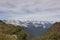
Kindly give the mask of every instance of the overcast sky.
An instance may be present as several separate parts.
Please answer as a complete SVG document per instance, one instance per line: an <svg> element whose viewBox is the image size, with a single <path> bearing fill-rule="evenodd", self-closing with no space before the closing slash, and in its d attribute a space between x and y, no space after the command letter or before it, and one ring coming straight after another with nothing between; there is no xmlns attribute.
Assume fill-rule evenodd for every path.
<svg viewBox="0 0 60 40"><path fill-rule="evenodd" d="M60 21L60 0L0 0L0 19L4 19L13 20L34 20L47 21Z"/></svg>

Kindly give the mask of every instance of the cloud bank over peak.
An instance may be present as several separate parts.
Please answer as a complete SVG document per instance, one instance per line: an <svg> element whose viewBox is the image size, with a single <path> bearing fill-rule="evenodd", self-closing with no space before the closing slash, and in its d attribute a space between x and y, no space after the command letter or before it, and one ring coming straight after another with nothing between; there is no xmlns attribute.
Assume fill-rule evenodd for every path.
<svg viewBox="0 0 60 40"><path fill-rule="evenodd" d="M60 21L60 0L0 0L0 19L12 19L17 20L15 19L20 20L42 20L47 21L45 20L49 21ZM51 19L52 20L50 20L50 19Z"/></svg>

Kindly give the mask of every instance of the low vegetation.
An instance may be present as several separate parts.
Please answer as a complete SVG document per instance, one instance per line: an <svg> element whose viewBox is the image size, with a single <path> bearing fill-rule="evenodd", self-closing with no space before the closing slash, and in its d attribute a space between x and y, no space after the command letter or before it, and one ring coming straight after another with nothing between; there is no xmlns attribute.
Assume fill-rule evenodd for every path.
<svg viewBox="0 0 60 40"><path fill-rule="evenodd" d="M60 22L57 22L54 24L53 25L51 28L47 29L45 33L41 36L35 38L32 40L60 40Z"/></svg>
<svg viewBox="0 0 60 40"><path fill-rule="evenodd" d="M28 40L28 35L24 30L24 28L19 26L15 26L11 24L7 24L3 22L0 20L0 40Z"/></svg>

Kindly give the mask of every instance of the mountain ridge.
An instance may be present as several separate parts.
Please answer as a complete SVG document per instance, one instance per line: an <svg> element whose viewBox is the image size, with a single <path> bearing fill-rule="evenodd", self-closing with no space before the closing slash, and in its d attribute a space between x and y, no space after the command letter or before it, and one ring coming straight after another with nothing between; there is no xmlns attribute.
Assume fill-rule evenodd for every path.
<svg viewBox="0 0 60 40"><path fill-rule="evenodd" d="M45 21L27 21L15 20L4 20L2 21L8 24L18 25L26 27L28 27L29 24L30 26L31 22L34 26L35 24L35 27L39 27L43 25L43 29L44 28L48 25L46 24L55 24L53 22ZM46 25L46 26L45 27L45 25Z"/></svg>

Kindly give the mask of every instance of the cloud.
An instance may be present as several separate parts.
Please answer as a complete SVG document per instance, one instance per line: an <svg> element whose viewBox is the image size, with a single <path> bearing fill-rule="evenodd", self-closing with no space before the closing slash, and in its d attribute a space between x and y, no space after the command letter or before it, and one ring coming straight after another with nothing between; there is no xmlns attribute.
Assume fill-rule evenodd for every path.
<svg viewBox="0 0 60 40"><path fill-rule="evenodd" d="M60 0L0 0L0 19L21 19L24 20L25 18L26 20L29 19L29 20L31 19L32 21L33 19L36 20L36 19L39 19L39 20L49 20L52 19L52 20L57 20L57 19L59 20L60 19ZM1 16L1 15L3 15ZM55 18L55 17L57 17ZM59 16L58 16L59 15ZM58 19L59 18L59 19Z"/></svg>

